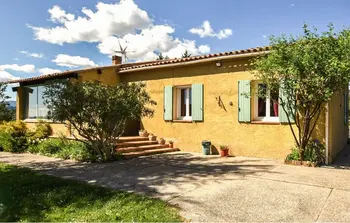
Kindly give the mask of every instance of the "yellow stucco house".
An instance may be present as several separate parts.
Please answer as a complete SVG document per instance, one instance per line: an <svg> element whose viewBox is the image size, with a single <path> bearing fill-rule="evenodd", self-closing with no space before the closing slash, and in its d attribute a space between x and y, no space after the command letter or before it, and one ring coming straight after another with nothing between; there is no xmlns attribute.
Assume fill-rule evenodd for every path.
<svg viewBox="0 0 350 223"><path fill-rule="evenodd" d="M139 128L143 128L156 135L175 141L176 146L183 151L201 151L201 141L210 140L215 148L223 144L230 146L230 153L234 155L281 159L285 158L294 144L293 138L285 116L277 104L272 104L272 100L260 99L255 96L248 98L241 94L249 92L251 88L259 87L259 83L247 69L249 65L249 59L269 51L268 46L250 49L176 59L122 64L120 57L113 56L111 66L98 67L71 71L12 81L21 84L14 89L17 93L17 107L16 116L18 120L24 120L30 128L39 118L44 118L47 112L40 96L46 81L59 78L74 78L79 81L98 80L105 84L115 85L121 82L135 82L142 81L146 83L149 94L157 103L154 117L142 119ZM348 142L348 127L346 105L347 93L334 95L330 102L326 105L316 129L316 138L326 145L326 155L327 163L331 163ZM63 124L51 123L54 134L64 134L69 136L70 132Z"/></svg>

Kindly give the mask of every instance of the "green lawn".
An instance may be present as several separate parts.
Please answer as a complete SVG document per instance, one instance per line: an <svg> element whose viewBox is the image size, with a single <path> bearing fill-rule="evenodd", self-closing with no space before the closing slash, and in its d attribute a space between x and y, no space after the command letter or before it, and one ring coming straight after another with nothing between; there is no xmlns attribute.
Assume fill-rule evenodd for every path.
<svg viewBox="0 0 350 223"><path fill-rule="evenodd" d="M47 222L52 221L129 221L157 221L168 222L181 221L178 211L160 200L134 194L113 190L75 181L40 174L30 170L0 163L0 222L7 221L27 221L36 222L43 221Z"/></svg>

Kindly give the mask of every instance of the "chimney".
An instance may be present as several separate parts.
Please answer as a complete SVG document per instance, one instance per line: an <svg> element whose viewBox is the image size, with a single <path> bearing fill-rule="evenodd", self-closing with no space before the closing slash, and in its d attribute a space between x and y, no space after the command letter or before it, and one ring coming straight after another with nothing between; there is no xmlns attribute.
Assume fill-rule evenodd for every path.
<svg viewBox="0 0 350 223"><path fill-rule="evenodd" d="M113 57L112 55L112 65L117 65L122 64L122 58L123 57L119 56L114 55Z"/></svg>

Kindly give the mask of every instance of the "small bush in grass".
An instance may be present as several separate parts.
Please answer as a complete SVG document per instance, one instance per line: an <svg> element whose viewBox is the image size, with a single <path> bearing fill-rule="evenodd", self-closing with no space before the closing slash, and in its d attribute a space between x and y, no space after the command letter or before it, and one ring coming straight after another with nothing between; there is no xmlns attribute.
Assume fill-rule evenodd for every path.
<svg viewBox="0 0 350 223"><path fill-rule="evenodd" d="M22 152L26 151L28 146L27 141L27 136L28 130L24 122L20 121L13 121L5 123L4 123L0 125L0 146L4 151L9 152L16 152L14 153Z"/></svg>

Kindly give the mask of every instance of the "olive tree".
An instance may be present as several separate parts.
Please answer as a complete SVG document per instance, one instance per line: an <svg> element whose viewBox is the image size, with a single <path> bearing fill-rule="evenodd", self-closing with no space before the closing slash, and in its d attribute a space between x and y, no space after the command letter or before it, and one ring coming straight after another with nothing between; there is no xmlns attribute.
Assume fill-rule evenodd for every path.
<svg viewBox="0 0 350 223"><path fill-rule="evenodd" d="M305 149L311 139L321 113L325 105L331 98L334 94L338 94L344 91L348 86L350 74L350 33L349 29L345 29L335 32L334 28L331 23L328 27L328 31L320 33L316 28L311 29L305 24L303 28L303 35L297 36L288 36L284 35L277 37L271 35L270 40L271 51L257 58L252 61L252 71L259 80L266 84L267 88L271 91L278 91L283 92L279 99L283 109L288 115L288 122L298 150L300 159L303 160ZM295 121L296 129L292 126Z"/></svg>
<svg viewBox="0 0 350 223"><path fill-rule="evenodd" d="M43 94L44 102L49 111L49 118L57 122L69 123L78 134L72 134L76 139L88 144L91 149L101 157L105 161L113 160L115 157L115 143L124 131L127 120L137 120L143 117L153 117L154 111L147 106L155 104L146 91L144 83L124 83L114 86L106 85L96 81L78 82L74 82L67 80L58 81L48 84Z"/></svg>

